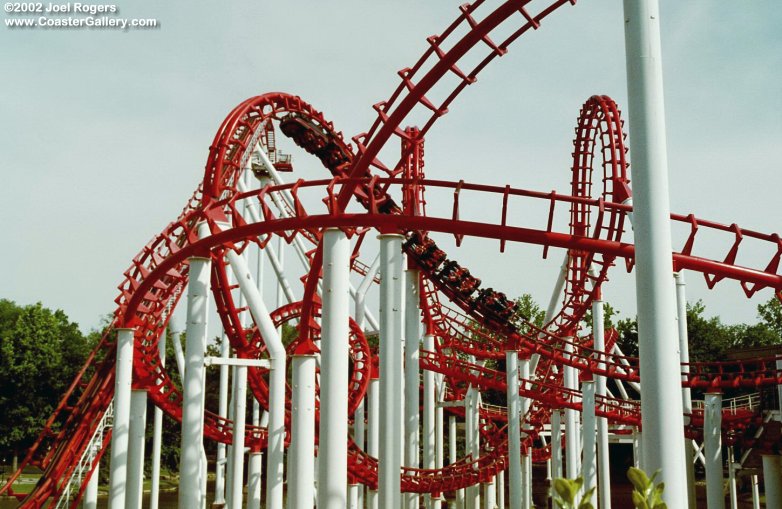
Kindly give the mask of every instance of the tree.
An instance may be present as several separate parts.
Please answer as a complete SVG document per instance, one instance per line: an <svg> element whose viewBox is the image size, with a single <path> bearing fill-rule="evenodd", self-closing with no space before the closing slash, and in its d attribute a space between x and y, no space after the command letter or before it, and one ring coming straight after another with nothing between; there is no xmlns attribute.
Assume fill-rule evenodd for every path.
<svg viewBox="0 0 782 509"><path fill-rule="evenodd" d="M776 295L764 304L758 305L758 316L762 321L765 326L776 334L777 338L782 338L782 305ZM778 343L782 342L782 340L776 342Z"/></svg>
<svg viewBox="0 0 782 509"><path fill-rule="evenodd" d="M0 453L16 456L31 445L83 363L91 348L89 340L82 335L77 324L70 322L66 314L59 310L53 312L39 304L21 307L10 301L2 300L0 304L0 379L4 381L0 388L0 436Z"/></svg>
<svg viewBox="0 0 782 509"><path fill-rule="evenodd" d="M519 315L523 317L530 322L541 328L543 327L545 318L545 311L537 304L529 293L525 293L515 300L517 302Z"/></svg>

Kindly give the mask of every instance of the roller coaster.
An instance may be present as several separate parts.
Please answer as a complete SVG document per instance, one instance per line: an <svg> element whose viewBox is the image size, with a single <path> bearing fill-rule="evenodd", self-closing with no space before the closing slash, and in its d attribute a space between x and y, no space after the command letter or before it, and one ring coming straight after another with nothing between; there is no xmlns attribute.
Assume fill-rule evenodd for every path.
<svg viewBox="0 0 782 509"><path fill-rule="evenodd" d="M427 39L428 48L414 65L399 71L400 82L388 99L373 105L377 117L367 131L348 140L324 114L298 96L271 92L247 99L228 113L210 145L203 179L179 216L142 248L123 275L112 322L15 473L0 493L14 495L13 486L23 468L38 467L44 473L31 493L17 496L22 507L78 507L114 433L105 418L115 410L117 330L133 330L133 390L144 390L154 405L175 421L183 421L183 388L160 359L160 342L187 287L194 258L210 260L210 292L231 350L239 360L271 360L269 342L236 281L228 256L275 256L273 239L295 246L307 269L301 277L304 293L296 298L286 280L292 269L275 271L289 301L268 314L276 328L293 324L299 333L286 347L286 363L303 353L319 354L326 340L324 232L338 229L353 245L348 267L365 288L384 284L392 274L377 260L371 263L361 251L377 236L399 235L413 284L407 306L415 306L424 347L416 352L415 381L423 370L423 385L415 387L414 412L418 412L418 396L435 402L439 429L446 414L452 435L464 419L468 445L459 458L451 445L445 462L441 429L436 440L424 437L424 460L401 465L399 491L414 496L425 494L428 507L440 507L442 495L465 497L479 485L494 486L517 453L535 464L556 461L562 474L561 450L573 438L558 436L561 413L586 411L580 381L603 380L603 389L594 397L594 413L617 436L630 436L641 427L641 407L635 393L642 380L638 359L624 355L617 345L617 331L585 322L588 312L601 305L601 292L611 269L622 262L627 271L633 270L637 251L631 237L633 207L628 143L619 107L609 96L590 96L582 106L575 130L569 192L561 193L429 178L424 171L424 144L427 133L487 65L507 52L511 44L575 1L506 1L494 6L480 0L460 6L458 17L444 31ZM710 289L725 279L739 284L748 297L770 287L782 298L782 241L777 233L762 233L689 215L671 214L670 223L688 232L685 243L673 247L671 273L701 273ZM458 247L466 236L498 244L502 253L510 242L538 245L546 259L553 247L566 252L556 303L542 326L533 322L506 293L483 285L477 268L468 269L436 242L452 235ZM346 461L349 483L371 493L379 489L381 473L376 450L364 435L372 383L382 379L382 362L360 293L354 290L358 310L349 322L347 421L351 427ZM781 356L740 361L682 364L681 388L710 392L731 391L748 394L782 385ZM722 443L760 451L779 451L778 438L762 432L768 420L757 405L721 410ZM329 174L320 180L283 181L280 173L296 169L276 148L282 136L319 160ZM479 403L487 391L509 394L508 352L517 352L529 371L515 382L523 405L514 419L506 407ZM224 410L203 412L203 438L225 444L234 444L236 425ZM262 409L270 410L274 400L269 365L248 368L249 388ZM257 423L244 426L244 446L259 453L271 443L270 427ZM705 409L686 408L684 436L703 443ZM765 263L750 267L736 263L748 239L767 252ZM290 444L296 415L291 402L293 386L285 389L285 443ZM458 79L439 104L426 97L445 76ZM470 200L491 209L494 221L471 219ZM378 155L393 142L401 147L399 160L388 163ZM721 238L730 249L719 253L697 240L704 237ZM520 423L520 451L512 451L509 425ZM412 115L427 119L416 128L404 126Z"/></svg>

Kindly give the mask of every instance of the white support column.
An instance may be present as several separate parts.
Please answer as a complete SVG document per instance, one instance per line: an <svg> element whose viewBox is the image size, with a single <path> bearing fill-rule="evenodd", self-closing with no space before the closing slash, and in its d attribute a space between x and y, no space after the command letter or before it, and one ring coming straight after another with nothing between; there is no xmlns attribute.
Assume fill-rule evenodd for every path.
<svg viewBox="0 0 782 509"><path fill-rule="evenodd" d="M651 472L661 469L660 481L665 483L664 499L672 504L688 500L683 431L684 427L680 391L680 361L676 331L674 294L670 277L672 260L667 158L658 0L624 0L627 77L630 123L630 138L633 142L631 161L634 172L634 209L633 224L636 246L636 289L638 318L640 371L644 374L641 383L641 407L644 447L644 471Z"/></svg>
<svg viewBox="0 0 782 509"><path fill-rule="evenodd" d="M297 457L293 462L295 469L289 477L288 493L289 509L312 509L314 502L314 495L315 472L313 467L315 455L315 387L317 361L314 353L297 354L293 355L292 366L293 370L291 440L289 454L293 454Z"/></svg>
<svg viewBox="0 0 782 509"><path fill-rule="evenodd" d="M234 450L230 443L226 445L226 460L224 465L225 503L226 508L232 506L232 469ZM237 378L235 366L230 366L230 376L231 384L229 388L230 394L227 413L227 417L230 421L235 412L234 408L236 400L236 380ZM229 353L229 358L235 358L235 355Z"/></svg>
<svg viewBox="0 0 782 509"><path fill-rule="evenodd" d="M147 391L132 389L131 394L131 407L129 429L127 477L126 504L126 509L141 509L143 492L145 439L146 427Z"/></svg>
<svg viewBox="0 0 782 509"><path fill-rule="evenodd" d="M454 464L457 460L457 427L456 416L452 415L449 415L449 463ZM462 487L461 489L456 490L456 509L464 509L465 505L465 491Z"/></svg>
<svg viewBox="0 0 782 509"><path fill-rule="evenodd" d="M511 509L522 509L522 476L520 428L521 424L521 406L519 390L518 351L508 350L506 354L506 374L508 425L508 445L509 499Z"/></svg>
<svg viewBox="0 0 782 509"><path fill-rule="evenodd" d="M582 429L583 437L582 441L583 447L582 476L584 480L583 489L585 493L589 489L597 486L597 476L596 453L597 453L596 434L595 397L595 382L591 380L582 382L581 386L582 398ZM594 504L594 494L589 501Z"/></svg>
<svg viewBox="0 0 782 509"><path fill-rule="evenodd" d="M465 396L465 445L467 453L471 458L474 463L480 455L480 435L479 431L480 423L480 392L471 385L467 389ZM480 483L466 487L465 499L466 509L480 509Z"/></svg>
<svg viewBox="0 0 782 509"><path fill-rule="evenodd" d="M380 383L374 372L368 386L367 393L367 453L374 458L378 458L379 454L380 432ZM367 509L378 509L379 505L378 490L367 489Z"/></svg>
<svg viewBox="0 0 782 509"><path fill-rule="evenodd" d="M580 435L579 414L577 410L569 408L565 408L565 422L566 426L565 430L566 438L565 448L566 452L566 477L570 479L574 479L578 477L580 473ZM564 380L566 389L578 390L578 374L576 369L572 366L564 365ZM565 352L569 359L573 352L573 338L566 338Z"/></svg>
<svg viewBox="0 0 782 509"><path fill-rule="evenodd" d="M752 475L751 477L752 491L752 495L753 509L760 509L760 496L759 483L759 479L758 475Z"/></svg>
<svg viewBox="0 0 782 509"><path fill-rule="evenodd" d="M126 500L127 461L131 404L131 390L134 343L134 329L119 328L117 332L116 361L115 363L114 420L111 443L109 502L110 509L124 509Z"/></svg>
<svg viewBox="0 0 782 509"><path fill-rule="evenodd" d="M484 497L485 503L484 507L487 509L497 509L496 492L496 479L493 477L490 481L484 484Z"/></svg>
<svg viewBox="0 0 782 509"><path fill-rule="evenodd" d="M777 508L782 507L782 456L778 455L763 455L762 458L766 508Z"/></svg>
<svg viewBox="0 0 782 509"><path fill-rule="evenodd" d="M99 477L99 466L98 464L87 482L87 486L84 493L82 509L97 509L98 499Z"/></svg>
<svg viewBox="0 0 782 509"><path fill-rule="evenodd" d="M180 463L179 509L191 509L201 507L201 456L203 445L203 421L204 407L203 390L205 378L204 356L207 340L207 321L209 310L209 291L211 262L209 258L191 257L190 264L187 304L186 347L184 368L182 426ZM204 231L206 225L202 224L198 232Z"/></svg>
<svg viewBox="0 0 782 509"><path fill-rule="evenodd" d="M162 409L155 407L154 413L153 430L153 438L151 458L151 480L150 509L158 509L159 505L160 471L160 459L162 443L162 431L163 413ZM165 366L166 355L167 329L165 329L161 335L159 340L158 347L161 369Z"/></svg>
<svg viewBox="0 0 782 509"><path fill-rule="evenodd" d="M597 417L597 447L598 473L597 477L598 493L598 508L603 509L611 509L610 463L609 456L608 422L605 417ZM597 363L598 369L605 370L605 352L604 309L603 300L595 299L592 305L592 312L593 321L592 325L594 345L594 349L600 356ZM606 377L601 375L595 375L596 389L596 396L603 399L607 394Z"/></svg>
<svg viewBox="0 0 782 509"><path fill-rule="evenodd" d="M336 228L328 228L323 235L323 297L320 386L320 406L318 494L318 509L344 509L347 505L347 473L348 411L349 337L349 294L348 290L350 255L350 243L345 233Z"/></svg>
<svg viewBox="0 0 782 509"><path fill-rule="evenodd" d="M722 448L721 435L722 405L722 395L718 393L707 393L705 397L704 420L704 452L706 460L705 467L707 502L708 509L724 509Z"/></svg>
<svg viewBox="0 0 782 509"><path fill-rule="evenodd" d="M532 470L532 463L531 448L528 448L526 454L522 455L522 474L524 490L523 488L523 509L533 509L532 500L533 487Z"/></svg>
<svg viewBox="0 0 782 509"><path fill-rule="evenodd" d="M686 299L686 284L683 272L675 272L674 276L676 288L678 334L681 364L682 381L686 381L689 373L689 346L687 326ZM695 480L693 450L688 443L689 439L685 438L685 455L688 498L688 509L696 509ZM689 425L693 409L692 404L691 389L685 385L682 389L682 403L685 426Z"/></svg>
<svg viewBox="0 0 782 509"><path fill-rule="evenodd" d="M379 253L374 259L367 272L364 278L358 287L354 295L354 301L355 307L354 314L356 322L363 332L366 328L367 317L366 300L366 295L378 272L380 265L380 258ZM366 444L365 436L366 432L365 418L366 414L366 397L359 402L354 417L354 440L359 449L365 450ZM364 507L365 490L364 485L360 484L356 487L358 490L358 503L360 507ZM371 359L364 359L364 362L371 362Z"/></svg>
<svg viewBox="0 0 782 509"><path fill-rule="evenodd" d="M435 390L436 394L435 411L435 468L440 469L444 468L444 413L443 409L440 405L444 396L445 383L443 374L435 374ZM441 509L444 497L441 493L440 496L434 500L432 509Z"/></svg>
<svg viewBox="0 0 782 509"><path fill-rule="evenodd" d="M505 471L500 471L497 476L497 506L501 509L505 509Z"/></svg>
<svg viewBox="0 0 782 509"><path fill-rule="evenodd" d="M250 272L245 258L230 249L226 255L239 284L242 294L246 300L253 319L266 343L270 358L269 411L266 488L266 509L283 509L283 499L285 419L286 361L286 352L266 306Z"/></svg>
<svg viewBox="0 0 782 509"><path fill-rule="evenodd" d="M404 426L405 438L405 460L404 465L408 467L419 468L420 426L419 420L420 396L420 373L419 364L421 333L421 318L419 304L419 271L415 269L406 269L404 274L405 282L404 296L405 300L405 329L404 370L405 380L404 384L405 416ZM420 501L418 493L407 493L404 498L407 509L418 509Z"/></svg>
<svg viewBox="0 0 782 509"><path fill-rule="evenodd" d="M236 400L234 405L233 426L232 435L233 433L233 456L231 466L231 484L229 488L231 490L230 509L239 509L243 508L244 466L245 430L246 416L247 384L247 366L236 366L236 377L234 381Z"/></svg>
<svg viewBox="0 0 782 509"><path fill-rule="evenodd" d="M403 257L401 247L403 236L395 234L384 234L379 236L381 256L380 315L380 419L383 430L380 440L378 473L379 477L378 492L380 509L398 509L401 505L400 481L402 432L400 418L403 414L402 373L403 307L403 288L402 279Z"/></svg>
<svg viewBox="0 0 782 509"><path fill-rule="evenodd" d="M561 478L563 477L562 459L562 452L561 441L562 437L561 422L561 409L554 408L551 412L551 447L552 455L551 468L552 472L551 475L552 479Z"/></svg>
<svg viewBox="0 0 782 509"><path fill-rule="evenodd" d="M544 325L547 326L553 320L561 306L562 301L561 297L567 277L568 271L569 255L566 253L558 274L557 279L544 316ZM533 354L531 357L531 372L535 374L539 360L539 354ZM541 333L538 337L542 340L545 339L545 334Z"/></svg>
<svg viewBox="0 0 782 509"><path fill-rule="evenodd" d="M436 468L436 398L435 373L429 370L424 370L423 375L423 424L422 428L423 442L423 468L428 469L432 469ZM435 337L429 333L424 336L424 350L432 353L435 349ZM432 509L433 505L432 495L428 493L425 497L425 505L427 509Z"/></svg>
<svg viewBox="0 0 782 509"><path fill-rule="evenodd" d="M214 504L217 508L224 507L226 502L225 493L227 454L227 445L223 443L218 443L215 472L215 491ZM224 364L219 366L219 374L218 416L228 419L228 407L229 373L230 367ZM226 359L230 357L231 348L227 336L223 333L221 347L221 356Z"/></svg>
<svg viewBox="0 0 782 509"><path fill-rule="evenodd" d="M247 509L261 509L262 472L263 454L260 450L252 450L249 452L248 465L247 498ZM261 411L259 402L253 396L252 422L253 426L257 427L261 425ZM266 413L266 419L268 425L268 413Z"/></svg>
<svg viewBox="0 0 782 509"><path fill-rule="evenodd" d="M634 467L638 468L642 468L642 434L638 427L634 427L632 433L633 457L633 463Z"/></svg>
<svg viewBox="0 0 782 509"><path fill-rule="evenodd" d="M738 509L737 491L736 470L741 467L734 460L734 446L728 446L728 463L729 483L730 505L731 509Z"/></svg>
<svg viewBox="0 0 782 509"><path fill-rule="evenodd" d="M531 448L527 448L526 452L521 456L522 474L522 509L532 509L532 493L533 489ZM530 379L530 367L531 361L527 358L523 358L519 360L519 377L526 385ZM521 416L525 419L520 422L525 422L526 416L529 412L532 402L531 398L525 396L520 398L520 406Z"/></svg>

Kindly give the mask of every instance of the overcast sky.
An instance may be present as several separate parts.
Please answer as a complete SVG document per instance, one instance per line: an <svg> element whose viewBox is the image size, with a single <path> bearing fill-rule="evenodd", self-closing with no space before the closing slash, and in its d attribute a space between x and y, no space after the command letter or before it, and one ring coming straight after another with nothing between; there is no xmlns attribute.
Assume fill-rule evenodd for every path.
<svg viewBox="0 0 782 509"><path fill-rule="evenodd" d="M0 83L0 150L4 238L0 252L0 297L62 309L85 330L97 325L101 316L112 311L121 275L140 248L178 214L202 176L210 142L224 115L245 98L272 90L296 93L324 112L348 137L366 130L374 117L371 105L387 98L397 83L396 70L412 65L426 48L425 37L442 31L458 15L458 1L237 2L118 0L121 16L159 19L158 29L129 31L61 30L13 30L0 25L0 55L3 71ZM764 232L779 232L782 209L779 146L782 136L782 5L779 1L662 0L661 13L672 210ZM475 181L544 191L568 189L573 131L579 108L591 94L608 94L626 110L624 43L621 1L582 0L550 15L539 30L516 41L509 54L493 62L456 102L427 138L426 171L429 178ZM473 240L452 254L486 282L514 296L530 291L541 304L548 300L562 253L541 261L539 248L514 247L501 256L495 242ZM708 311L731 323L755 320L755 307L770 297L768 290L748 301L735 282L723 282L709 293L698 274L688 275L690 298L703 298ZM634 279L617 266L605 294L625 315L634 314ZM297 168L316 170L316 161L297 155ZM757 265L764 266L770 254L757 253Z"/></svg>

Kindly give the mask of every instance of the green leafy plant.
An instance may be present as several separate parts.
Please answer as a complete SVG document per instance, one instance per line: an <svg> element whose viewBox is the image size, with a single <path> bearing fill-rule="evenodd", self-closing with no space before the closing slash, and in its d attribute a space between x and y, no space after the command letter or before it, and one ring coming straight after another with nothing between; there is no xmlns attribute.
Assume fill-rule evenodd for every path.
<svg viewBox="0 0 782 509"><path fill-rule="evenodd" d="M650 479L643 470L633 467L628 470L627 476L633 485L634 489L632 493L632 501L636 509L667 509L667 505L662 500L662 494L664 490L664 483L660 483L655 485L654 481L660 472L658 469Z"/></svg>
<svg viewBox="0 0 782 509"><path fill-rule="evenodd" d="M580 477L574 480L561 478L557 478L552 481L553 495L553 499L560 509L595 509L590 501L595 490L594 487L586 491L577 506L576 498L583 485L583 478Z"/></svg>

